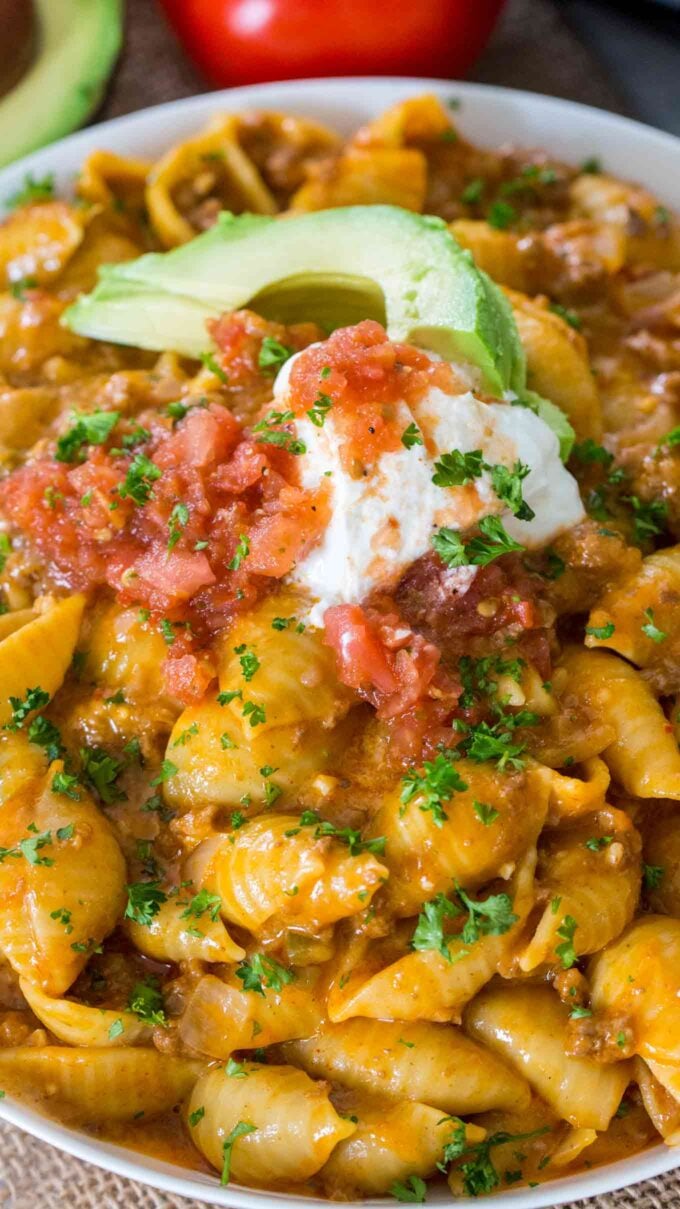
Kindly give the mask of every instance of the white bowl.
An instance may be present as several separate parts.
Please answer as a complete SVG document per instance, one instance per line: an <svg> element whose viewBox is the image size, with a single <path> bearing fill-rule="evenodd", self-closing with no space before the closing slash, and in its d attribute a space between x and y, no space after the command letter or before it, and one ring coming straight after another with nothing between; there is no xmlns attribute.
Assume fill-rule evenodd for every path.
<svg viewBox="0 0 680 1209"><path fill-rule="evenodd" d="M120 153L150 158L196 131L213 113L255 107L274 108L324 121L346 134L400 99L427 91L462 102L454 117L465 135L475 142L492 147L508 141L527 147L542 147L568 162L577 163L596 154L611 173L641 182L671 206L680 207L680 140L633 121L567 101L504 88L456 82L409 79L359 78L280 82L207 94L162 105L87 129L35 153L0 172L0 205L21 186L25 174L54 174L59 186L68 188L85 157L100 146ZM80 1159L163 1190L234 1209L272 1209L281 1202L304 1209L330 1204L326 1200L244 1189L234 1185L221 1189L218 1178L174 1167L63 1127L10 1099L0 1100L0 1117ZM493 1196L493 1209L537 1209L611 1191L680 1166L680 1151L658 1145L632 1157L581 1174L551 1181L535 1189L522 1187ZM453 1198L443 1189L431 1192L430 1200L444 1206L470 1206L470 1199ZM368 1204L396 1203L372 1200Z"/></svg>

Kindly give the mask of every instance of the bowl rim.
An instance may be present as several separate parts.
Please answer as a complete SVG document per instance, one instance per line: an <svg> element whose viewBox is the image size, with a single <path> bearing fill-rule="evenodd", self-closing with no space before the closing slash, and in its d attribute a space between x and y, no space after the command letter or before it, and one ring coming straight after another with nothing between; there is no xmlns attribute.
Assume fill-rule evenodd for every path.
<svg viewBox="0 0 680 1209"><path fill-rule="evenodd" d="M575 132L592 130L594 137L633 141L660 165L658 193L671 204L680 205L680 138L633 119L570 100L501 86L431 78L364 76L281 81L208 92L159 104L85 128L34 152L0 170L0 213L7 197L29 171L53 171L62 185L89 149L129 136L168 146L185 135L172 129L172 118L199 119L220 108L232 111L248 106L269 106L303 112L308 105L317 109L330 99L361 90L361 108L368 113L407 97L427 91L494 111L514 106L518 112L543 115L554 125L575 123ZM0 1100L0 1119L75 1157L123 1177L172 1193L233 1209L263 1209L281 1204L291 1209L317 1209L330 1203L327 1199L238 1186L221 1187L214 1176L176 1166L70 1128L7 1096ZM524 1186L495 1193L492 1204L499 1209L543 1209L620 1189L680 1167L680 1152L659 1143L625 1159L546 1182L533 1189ZM469 1198L457 1198L437 1189L430 1201L447 1209L471 1205ZM364 1205L394 1204L389 1198L372 1198L359 1202L345 1202L346 1209L358 1209ZM672 197L663 188L670 155ZM645 176L648 167L645 154L638 170ZM604 159L609 161L611 147L602 148ZM487 144L498 145L492 129ZM520 130L519 142L528 145Z"/></svg>

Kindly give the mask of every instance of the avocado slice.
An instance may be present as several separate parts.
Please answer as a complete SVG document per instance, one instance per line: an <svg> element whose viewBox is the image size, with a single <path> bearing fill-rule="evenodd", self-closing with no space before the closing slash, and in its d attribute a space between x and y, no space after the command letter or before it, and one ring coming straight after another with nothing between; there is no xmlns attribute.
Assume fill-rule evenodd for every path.
<svg viewBox="0 0 680 1209"><path fill-rule="evenodd" d="M103 268L95 292L78 300L64 315L64 323L79 334L156 350L169 349L194 357L206 348L205 319L247 305L265 316L288 321L314 319L332 328L368 317L380 318L392 339L411 342L449 359L467 361L480 369L486 388L499 395L506 389L522 390L525 380L525 359L509 303L488 276L476 267L471 254L460 247L442 220L391 206L374 205L337 208L276 219L262 216L222 214L213 228L170 253L150 253L130 262Z"/></svg>
<svg viewBox="0 0 680 1209"><path fill-rule="evenodd" d="M36 149L69 133L83 123L99 103L122 42L123 0L34 0L37 23L37 46L32 62L19 81L0 101L0 167Z"/></svg>

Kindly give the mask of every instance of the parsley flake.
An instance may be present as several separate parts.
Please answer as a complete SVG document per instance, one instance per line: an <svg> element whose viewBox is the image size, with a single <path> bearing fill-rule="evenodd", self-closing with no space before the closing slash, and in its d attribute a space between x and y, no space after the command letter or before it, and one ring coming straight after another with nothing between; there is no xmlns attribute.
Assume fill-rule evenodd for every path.
<svg viewBox="0 0 680 1209"><path fill-rule="evenodd" d="M280 368L293 354L294 350L271 337L265 336L261 345L258 356L258 367L267 374L275 374Z"/></svg>
<svg viewBox="0 0 680 1209"><path fill-rule="evenodd" d="M651 607L644 610L644 615L646 619L646 623L641 626L641 631L649 638L657 644L665 641L668 637L667 633L658 628L654 622L654 616Z"/></svg>

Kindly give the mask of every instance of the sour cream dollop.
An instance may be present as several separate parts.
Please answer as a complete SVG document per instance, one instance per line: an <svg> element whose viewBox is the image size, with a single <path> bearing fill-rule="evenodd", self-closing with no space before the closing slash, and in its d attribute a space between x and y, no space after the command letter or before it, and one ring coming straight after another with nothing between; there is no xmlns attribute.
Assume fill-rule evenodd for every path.
<svg viewBox="0 0 680 1209"><path fill-rule="evenodd" d="M444 526L465 534L485 517L499 515L508 534L527 548L542 547L583 518L584 512L576 481L560 460L558 439L549 426L528 408L504 402L483 402L474 395L469 368L455 365L455 379L472 385L462 393L452 394L433 386L416 402L397 401L395 420L404 432L414 423L424 443L385 452L356 478L342 465L340 435L331 407L319 428L305 416L295 419L296 437L304 442L307 451L299 457L300 485L313 490L325 484L330 493L330 519L320 541L294 569L289 578L305 589L315 601L309 621L321 625L325 610L332 605L360 602L376 589L392 589L409 566L431 548L432 535ZM522 483L523 497L535 514L530 522L517 519L495 493L488 469L465 486L444 487L434 484L435 462L455 449L464 454L481 449L484 463L511 468L519 461L530 468ZM305 357L306 349L289 360L277 376L274 390L276 406L284 411L294 404L290 379L293 363ZM457 590L464 592L473 580L477 568L465 566L452 571Z"/></svg>

